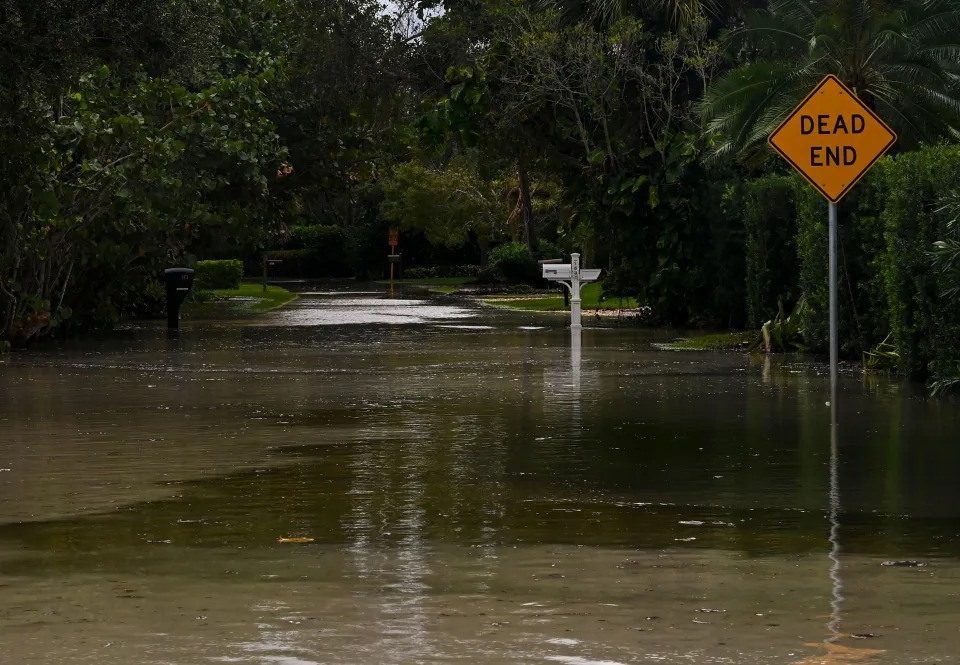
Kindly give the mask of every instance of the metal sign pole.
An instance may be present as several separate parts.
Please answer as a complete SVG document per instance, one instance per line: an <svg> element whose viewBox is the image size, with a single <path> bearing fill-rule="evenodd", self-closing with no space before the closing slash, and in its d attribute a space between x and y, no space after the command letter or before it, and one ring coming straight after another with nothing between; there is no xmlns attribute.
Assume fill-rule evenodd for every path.
<svg viewBox="0 0 960 665"><path fill-rule="evenodd" d="M836 408L838 373L838 314L837 295L838 291L837 276L838 211L837 213L837 204L830 202L829 207L829 306L830 328L829 332L830 338L830 396L832 423L836 423Z"/></svg>
<svg viewBox="0 0 960 665"><path fill-rule="evenodd" d="M390 281L391 289L393 288L394 276L394 264L391 259L390 266ZM391 243L391 256L396 254L395 247L397 246Z"/></svg>
<svg viewBox="0 0 960 665"><path fill-rule="evenodd" d="M582 328L581 321L581 306L580 283L580 255L574 252L571 256L571 330L579 330Z"/></svg>

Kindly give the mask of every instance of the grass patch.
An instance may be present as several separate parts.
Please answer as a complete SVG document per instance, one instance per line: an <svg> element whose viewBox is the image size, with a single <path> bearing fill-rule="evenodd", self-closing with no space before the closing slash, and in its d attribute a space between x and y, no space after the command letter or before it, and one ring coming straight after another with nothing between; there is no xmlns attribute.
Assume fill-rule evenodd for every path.
<svg viewBox="0 0 960 665"><path fill-rule="evenodd" d="M542 297L513 298L495 297L483 298L486 303L508 308L528 311L551 312L569 311L569 306L565 306L562 293L554 296ZM581 310L604 310L635 309L639 306L635 298L609 298L601 301L601 285L597 283L592 283L581 287Z"/></svg>
<svg viewBox="0 0 960 665"><path fill-rule="evenodd" d="M277 286L268 285L265 292L261 283L244 283L237 289L219 289L197 292L192 300L184 304L184 312L187 316L199 318L225 316L242 316L263 313L280 307L297 298L297 294Z"/></svg>
<svg viewBox="0 0 960 665"><path fill-rule="evenodd" d="M737 331L739 332L711 334L677 340L673 342L658 345L661 349L676 351L708 351L731 350L746 351L759 337L759 331Z"/></svg>
<svg viewBox="0 0 960 665"><path fill-rule="evenodd" d="M459 287L455 286L437 286L429 289L431 293L444 294L448 294L455 293L459 291Z"/></svg>

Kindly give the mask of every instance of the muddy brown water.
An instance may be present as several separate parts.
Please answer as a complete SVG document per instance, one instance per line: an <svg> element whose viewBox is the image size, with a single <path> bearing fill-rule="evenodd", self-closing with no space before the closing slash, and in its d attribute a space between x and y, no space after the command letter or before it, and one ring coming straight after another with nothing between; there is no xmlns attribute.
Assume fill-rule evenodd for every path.
<svg viewBox="0 0 960 665"><path fill-rule="evenodd" d="M175 339L153 323L0 360L0 662L14 664L175 664L556 663L568 665L623 665L637 663L956 663L960 648L960 414L956 402L926 400L919 388L881 379L843 376L839 431L831 448L824 367L794 358L763 360L738 354L665 352L655 346L671 334L610 326L584 329L578 351L559 317L501 312L434 296L355 290L313 292L280 311L244 321L186 321Z"/></svg>

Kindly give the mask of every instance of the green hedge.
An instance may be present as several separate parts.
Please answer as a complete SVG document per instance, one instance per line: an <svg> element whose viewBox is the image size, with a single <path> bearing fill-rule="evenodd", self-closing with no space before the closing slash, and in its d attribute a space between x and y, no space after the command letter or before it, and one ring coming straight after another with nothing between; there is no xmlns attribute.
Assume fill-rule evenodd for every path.
<svg viewBox="0 0 960 665"><path fill-rule="evenodd" d="M493 249L490 255L490 265L506 282L514 284L536 284L541 278L539 267L528 247L525 243L506 243Z"/></svg>
<svg viewBox="0 0 960 665"><path fill-rule="evenodd" d="M340 227L332 225L305 225L301 226L294 226L291 230L290 238L285 244L285 249L322 249L326 247L336 250L342 251L344 246L344 232Z"/></svg>
<svg viewBox="0 0 960 665"><path fill-rule="evenodd" d="M745 235L746 304L748 325L757 328L776 314L781 299L788 308L799 299L796 205L797 182L792 176L763 176L740 188L731 188L724 198L724 204L729 212L742 215Z"/></svg>
<svg viewBox="0 0 960 665"><path fill-rule="evenodd" d="M268 266L268 277L307 278L345 277L350 275L344 255L332 257L328 251L313 249L292 249L290 250L275 250L267 253L267 261L278 262Z"/></svg>
<svg viewBox="0 0 960 665"><path fill-rule="evenodd" d="M928 147L881 160L839 207L839 317L841 354L854 358L873 348L891 333L901 356L901 371L918 378L960 359L960 306L955 297L945 297L948 277L933 269L931 255L935 242L947 236L948 213L941 210L943 200L960 185L960 145ZM796 266L796 284L807 299L802 321L806 344L815 352L828 350L829 320L828 266L828 206L825 200L798 176L763 178L743 184L743 213L748 231L747 287L751 324L771 315L772 302L779 294L791 295L790 265ZM776 228L792 207L796 219L795 264L791 255L791 243ZM785 305L790 308L797 298L784 297Z"/></svg>
<svg viewBox="0 0 960 665"><path fill-rule="evenodd" d="M199 290L226 289L239 289L243 276L243 263L239 260L207 260L198 261L194 267L195 271L195 282L194 289Z"/></svg>
<svg viewBox="0 0 960 665"><path fill-rule="evenodd" d="M282 260L282 262L269 267L269 275L275 277L321 278L326 277L345 277L351 274L348 264L346 242L344 230L338 226L311 225L293 227L289 238L282 249L268 252L268 260Z"/></svg>
<svg viewBox="0 0 960 665"><path fill-rule="evenodd" d="M942 295L948 286L946 276L933 270L931 254L935 242L947 236L948 215L940 209L945 198L960 185L960 145L933 147L887 159L876 168L872 184L884 202L880 216L885 228L887 257L883 274L888 302L890 325L902 357L902 369L914 375L924 375L936 365L960 360L960 301Z"/></svg>

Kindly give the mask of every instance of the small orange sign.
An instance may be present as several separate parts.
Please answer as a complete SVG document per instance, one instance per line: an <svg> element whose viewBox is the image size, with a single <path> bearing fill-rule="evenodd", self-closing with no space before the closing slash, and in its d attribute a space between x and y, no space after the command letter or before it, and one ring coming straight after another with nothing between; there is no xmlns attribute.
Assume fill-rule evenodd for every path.
<svg viewBox="0 0 960 665"><path fill-rule="evenodd" d="M388 245L395 246L399 244L398 242L399 234L397 229L389 229L389 236Z"/></svg>
<svg viewBox="0 0 960 665"><path fill-rule="evenodd" d="M898 137L875 113L860 101L852 91L833 75L827 75L790 114L769 137L768 143L832 203L838 202L895 143Z"/></svg>

